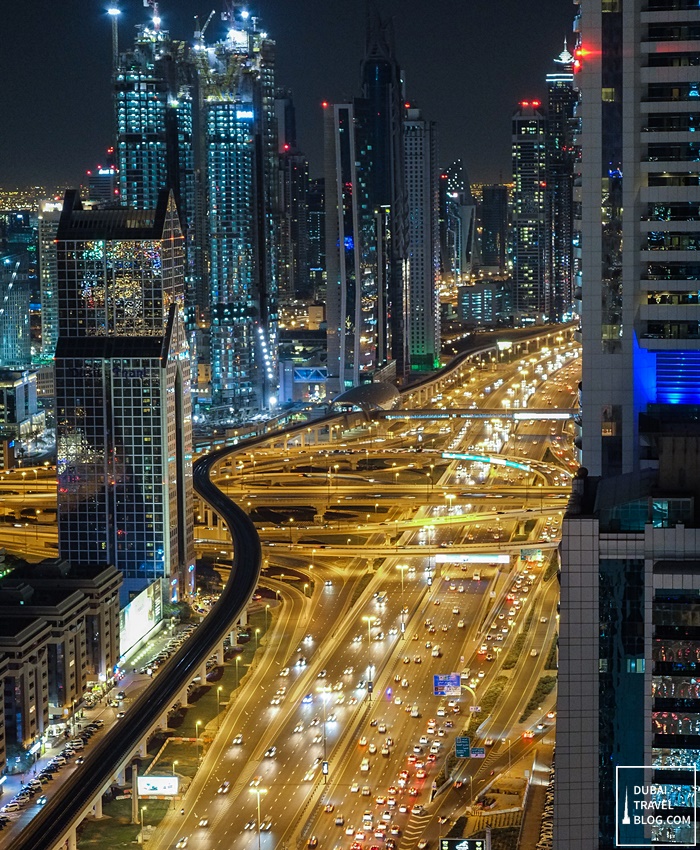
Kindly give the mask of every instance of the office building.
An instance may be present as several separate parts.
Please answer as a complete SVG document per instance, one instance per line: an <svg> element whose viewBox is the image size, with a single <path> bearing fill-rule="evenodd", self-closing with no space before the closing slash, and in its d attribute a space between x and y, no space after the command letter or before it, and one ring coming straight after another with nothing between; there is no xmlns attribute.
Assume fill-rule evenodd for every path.
<svg viewBox="0 0 700 850"><path fill-rule="evenodd" d="M59 550L62 558L75 564L114 565L123 574L122 602L130 598L158 578L164 579L169 599L178 599L194 590L190 399L189 384L190 367L184 325L184 244L172 195L162 190L155 210L116 209L83 211L75 190L67 192L58 231L59 335L55 361L57 439Z"/></svg>
<svg viewBox="0 0 700 850"><path fill-rule="evenodd" d="M539 100L521 102L512 119L512 160L514 185L512 223L513 251L513 310L516 323L523 324L545 321L550 315L551 297L547 263L546 202L546 144L547 122L545 111Z"/></svg>
<svg viewBox="0 0 700 850"><path fill-rule="evenodd" d="M5 255L0 263L0 367L6 369L28 369L32 362L32 344L30 322L30 308L32 289L29 277L29 267L30 257L26 251L20 253Z"/></svg>
<svg viewBox="0 0 700 850"><path fill-rule="evenodd" d="M41 317L41 339L40 360L45 363L52 363L58 336L58 284L56 238L60 215L60 211L46 211L40 213L38 221L38 238Z"/></svg>
<svg viewBox="0 0 700 850"><path fill-rule="evenodd" d="M502 183L482 186L482 197L478 209L480 241L480 267L483 272L490 273L501 276L506 274L507 266L508 250L510 242L509 233L509 214L508 187Z"/></svg>
<svg viewBox="0 0 700 850"><path fill-rule="evenodd" d="M495 326L501 309L502 299L501 290L502 284L496 281L482 280L458 288L458 312L460 320L474 326L485 327Z"/></svg>
<svg viewBox="0 0 700 850"><path fill-rule="evenodd" d="M579 434L582 462L564 524L562 547L554 845L557 850L606 850L616 846L695 845L694 834L681 823L643 824L624 817L625 790L629 790L629 814L639 811L634 784L672 782L682 798L695 782L688 770L700 766L697 610L700 597L699 432L696 409L700 395L700 346L696 259L700 213L697 183L698 57L700 50L700 11L695 4L673 0L590 0L580 8L580 44L574 52L581 118L581 216L579 222L582 264L582 427ZM675 814L694 816L694 805L685 803Z"/></svg>
<svg viewBox="0 0 700 850"><path fill-rule="evenodd" d="M403 125L405 178L408 215L408 251L409 259L408 278L409 304L408 347L411 370L432 370L440 365L440 316L438 298L438 287L440 254L438 214L437 151L437 128L435 123L425 120L418 109L408 108Z"/></svg>
<svg viewBox="0 0 700 850"><path fill-rule="evenodd" d="M274 43L259 26L259 20L236 6L229 14L227 37L208 47L200 39L194 50L202 95L201 123L204 136L204 171L208 224L207 237L209 264L208 356L211 367L212 412L225 418L247 418L276 405L278 326L278 191L279 169L274 77Z"/></svg>
<svg viewBox="0 0 700 850"><path fill-rule="evenodd" d="M546 208L548 245L547 250L548 276L551 292L549 320L558 321L571 316L574 300L574 265L573 248L575 239L574 222L574 178L576 163L575 135L577 126L575 112L578 96L574 86L573 57L565 48L555 61L556 70L546 76L547 90L546 182Z"/></svg>

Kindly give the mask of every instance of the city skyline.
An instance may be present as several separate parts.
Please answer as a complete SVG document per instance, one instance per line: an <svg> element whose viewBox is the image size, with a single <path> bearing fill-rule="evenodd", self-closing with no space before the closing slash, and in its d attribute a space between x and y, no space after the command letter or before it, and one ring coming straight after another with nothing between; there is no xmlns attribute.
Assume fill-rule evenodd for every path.
<svg viewBox="0 0 700 850"><path fill-rule="evenodd" d="M546 0L538 4L538 21L531 21L531 10L512 0L467 8L453 0L440 5L427 21L416 1L383 0L379 4L384 16L393 16L398 55L410 100L441 126L440 162L463 158L470 178L479 181L509 180L509 123L512 110L520 99L545 95L545 76L571 29L573 6L564 0ZM6 122L0 144L0 184L75 183L84 178L86 170L95 166L112 140L110 92L110 22L101 2L93 4L81 15L67 16L63 9L41 0L31 10L15 6L7 10L6 30L18 36L3 46L0 70L6 82L1 103ZM277 83L292 90L298 110L299 145L310 158L312 177L322 172L322 100L339 102L354 92L364 45L365 20L363 4L329 10L316 0L302 0L290 21L271 0L250 4L277 45ZM195 14L205 21L212 4L200 8L183 0L160 4L163 24L177 38L192 40ZM120 47L132 42L135 25L146 22L149 12L131 0L123 3L119 26ZM25 91L36 92L37 114L27 113ZM57 96L45 85L58 72ZM217 5L210 35L222 26ZM80 61L70 58L71 46L80 44ZM38 17L42 28L23 38Z"/></svg>

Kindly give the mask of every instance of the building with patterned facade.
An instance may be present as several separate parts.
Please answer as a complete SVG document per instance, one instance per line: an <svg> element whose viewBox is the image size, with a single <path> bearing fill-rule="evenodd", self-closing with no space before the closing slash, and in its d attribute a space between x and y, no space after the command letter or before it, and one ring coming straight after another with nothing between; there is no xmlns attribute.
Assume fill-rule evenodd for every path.
<svg viewBox="0 0 700 850"><path fill-rule="evenodd" d="M55 363L55 385L57 436L59 549L62 558L72 563L113 564L123 574L122 601L126 601L157 579L164 579L169 599L178 599L194 590L194 572L189 355L184 325L184 243L172 195L162 190L155 210L116 209L83 211L76 191L68 191L58 229L59 335Z"/></svg>

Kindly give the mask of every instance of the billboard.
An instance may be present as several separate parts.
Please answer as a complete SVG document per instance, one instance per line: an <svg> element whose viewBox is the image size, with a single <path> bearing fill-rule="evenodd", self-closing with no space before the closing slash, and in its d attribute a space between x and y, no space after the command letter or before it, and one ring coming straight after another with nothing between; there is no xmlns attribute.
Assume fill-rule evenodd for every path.
<svg viewBox="0 0 700 850"><path fill-rule="evenodd" d="M147 635L162 618L162 592L161 579L157 579L140 593L120 611L120 651L123 656L146 635Z"/></svg>
<svg viewBox="0 0 700 850"><path fill-rule="evenodd" d="M451 697L461 696L461 675L457 673L442 675L433 675L434 685L434 696L449 696Z"/></svg>
<svg viewBox="0 0 700 850"><path fill-rule="evenodd" d="M147 775L137 777L138 796L142 797L155 796L174 796L178 794L179 786L179 776L163 776Z"/></svg>
<svg viewBox="0 0 700 850"><path fill-rule="evenodd" d="M472 838L468 839L458 838L440 838L438 844L438 850L486 850L487 846L486 839L476 839Z"/></svg>

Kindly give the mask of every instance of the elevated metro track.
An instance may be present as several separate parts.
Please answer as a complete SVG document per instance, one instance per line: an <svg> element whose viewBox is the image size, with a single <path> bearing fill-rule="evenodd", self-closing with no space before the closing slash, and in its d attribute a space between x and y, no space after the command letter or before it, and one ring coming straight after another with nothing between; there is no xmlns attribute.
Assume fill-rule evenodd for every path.
<svg viewBox="0 0 700 850"><path fill-rule="evenodd" d="M198 494L222 517L231 533L234 554L231 572L219 600L194 634L164 666L150 687L140 695L128 710L125 718L118 723L95 745L86 751L84 764L49 799L43 810L34 817L8 846L9 850L48 850L59 847L111 782L124 763L146 738L162 716L166 707L173 703L180 693L210 656L213 648L221 642L245 610L258 582L261 566L261 544L255 528L245 512L228 499L210 480L210 470L223 456L235 450L227 447L209 455L194 465L194 487Z"/></svg>

